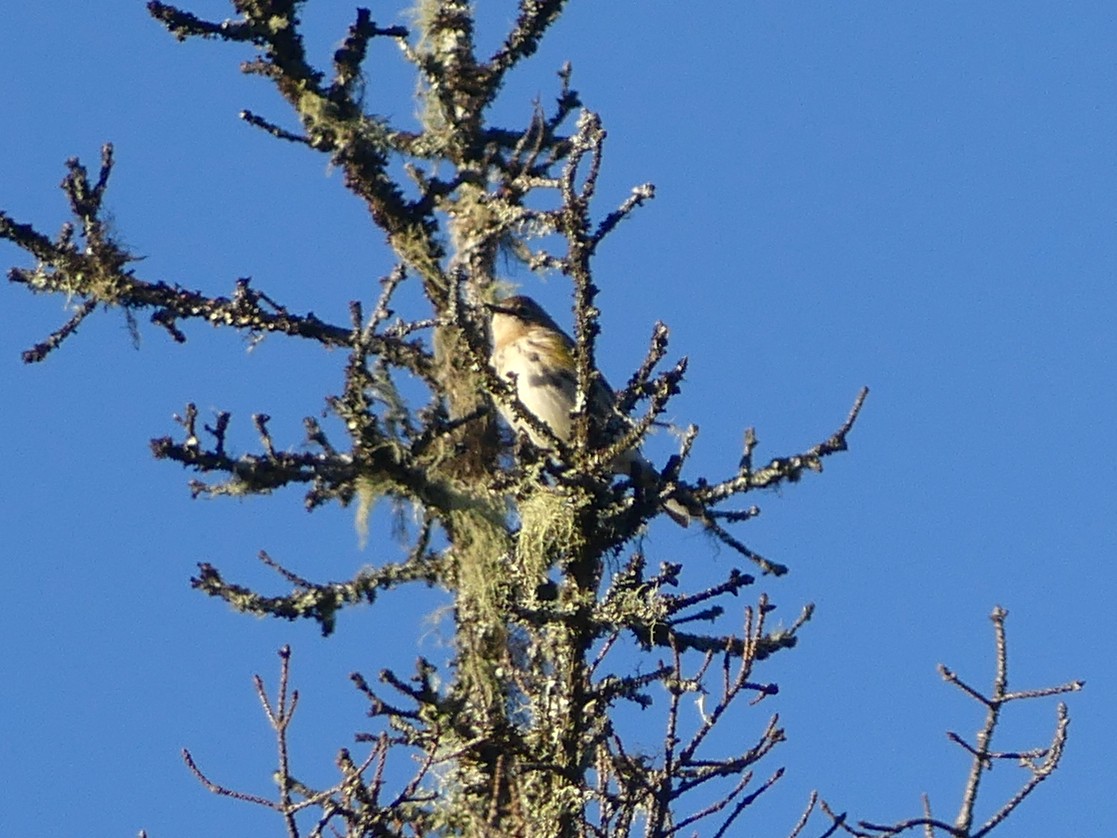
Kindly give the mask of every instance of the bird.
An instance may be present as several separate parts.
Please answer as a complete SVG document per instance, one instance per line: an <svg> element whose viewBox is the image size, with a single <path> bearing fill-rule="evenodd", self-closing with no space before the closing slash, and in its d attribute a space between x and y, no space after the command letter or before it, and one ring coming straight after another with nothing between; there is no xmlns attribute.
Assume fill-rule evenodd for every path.
<svg viewBox="0 0 1117 838"><path fill-rule="evenodd" d="M577 390L577 378L574 342L534 299L517 294L486 306L491 313L491 364L499 377L513 384L517 397L524 408L544 423L556 438L568 444L573 436L573 412ZM603 421L605 428L621 433L629 420L616 410L614 393L602 376L598 376L592 384L588 397L591 416ZM657 472L637 448L620 452L611 465L614 473L646 482ZM516 433L525 433L534 445L544 450L554 447L545 436L515 414L509 406L497 400L497 408L504 419ZM681 526L688 526L691 515L687 508L675 498L666 498L662 508L671 519Z"/></svg>

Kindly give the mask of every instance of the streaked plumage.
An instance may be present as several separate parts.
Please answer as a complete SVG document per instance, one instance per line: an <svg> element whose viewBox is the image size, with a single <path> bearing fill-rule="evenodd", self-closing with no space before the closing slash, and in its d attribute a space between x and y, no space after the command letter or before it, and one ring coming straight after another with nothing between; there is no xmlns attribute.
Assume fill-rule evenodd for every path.
<svg viewBox="0 0 1117 838"><path fill-rule="evenodd" d="M568 443L573 433L572 410L574 406L577 389L573 342L533 299L525 296L514 296L489 307L492 312L491 328L493 345L491 360L497 375L514 382L518 398L525 408L545 423L560 440ZM595 418L614 425L619 434L627 420L614 410L614 393L603 379L598 378L591 393L591 409ZM633 449L620 454L613 463L613 472L639 479L642 473L654 473L654 469L638 450ZM547 448L547 440L515 416L510 409L498 403L501 415L517 433L526 433L536 446ZM673 520L685 526L689 518L684 506L669 499L663 506Z"/></svg>

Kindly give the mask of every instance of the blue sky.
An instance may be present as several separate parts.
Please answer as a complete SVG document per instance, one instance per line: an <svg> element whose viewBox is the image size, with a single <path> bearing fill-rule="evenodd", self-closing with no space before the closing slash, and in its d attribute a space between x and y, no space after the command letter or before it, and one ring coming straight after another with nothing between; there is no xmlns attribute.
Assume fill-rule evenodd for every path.
<svg viewBox="0 0 1117 838"><path fill-rule="evenodd" d="M1065 765L997 835L1108 835L1117 816L1111 785L1117 673L1107 646L1117 631L1110 600L1117 549L1115 258L1117 254L1117 9L1106 3L795 3L625 2L574 5L534 59L513 75L494 117L516 127L556 92L554 71L569 58L585 103L600 112L610 135L597 212L605 214L637 183L654 181L658 197L608 240L596 263L604 330L598 355L607 376L622 381L640 360L655 319L672 326L672 352L690 357L689 375L671 417L702 428L688 476L723 476L736 465L744 427L757 426L762 458L806 449L835 429L863 383L873 390L847 452L798 485L756 499L764 514L737 531L754 549L792 567L790 576L762 583L786 623L810 600L819 607L799 646L758 674L781 683L781 695L740 717L740 735L751 738L777 710L791 738L766 763L790 772L744 824L751 834L786 835L812 787L852 814L880 822L918 814L924 790L941 816L952 819L968 764L943 731L973 735L982 712L936 676L939 661L983 688L992 680L992 606L1009 609L1010 686L1023 689L1086 678L1086 691L1069 697L1072 721ZM97 314L46 364L23 366L18 355L67 319L63 301L4 285L0 313L5 468L0 472L0 547L9 595L1 612L0 777L10 803L0 813L3 834L183 836L281 831L274 815L207 795L178 759L184 745L222 783L267 795L273 744L250 686L253 672L275 683L275 649L290 642L301 703L295 729L296 772L314 784L331 782L333 756L367 720L346 675L446 654L439 595L421 588L384 596L374 607L342 616L336 636L323 641L314 627L244 618L188 589L196 562L212 561L234 579L282 589L253 559L260 548L307 576L336 579L400 553L379 516L362 551L348 509L304 513L298 492L241 501L190 501L184 472L150 459L147 440L176 432L172 417L188 401L234 412L238 451L255 445L248 415L267 411L278 445L298 446L303 415L316 415L340 383L344 356L273 338L251 350L241 337L192 324L185 348L145 324L138 352L119 313ZM71 154L94 166L101 142L115 142L118 162L108 197L120 237L145 258L138 274L224 294L244 275L292 308L343 321L349 299L371 300L392 263L362 207L320 156L272 140L235 118L244 107L290 125L285 108L264 82L237 72L247 52L223 43L176 43L135 3L68 3L10 4L0 36L0 208L53 232L66 217L58 182ZM683 561L694 588L725 575L735 557L666 524L647 539L651 560ZM393 47L379 43L369 66L368 107L404 122L413 118L413 84ZM1054 701L1010 709L1000 748L1035 748L1049 739ZM315 57L327 58L352 16L348 4L314 2L304 14ZM568 323L569 298L561 276L541 281L519 270L510 277ZM1003 795L1015 788L1014 767L999 766L988 788ZM512 3L480 3L489 23L510 20ZM210 0L189 8L219 18L232 7ZM661 462L671 445L664 435L648 449ZM392 6L373 9L378 22L396 22ZM4 266L27 262L4 244Z"/></svg>

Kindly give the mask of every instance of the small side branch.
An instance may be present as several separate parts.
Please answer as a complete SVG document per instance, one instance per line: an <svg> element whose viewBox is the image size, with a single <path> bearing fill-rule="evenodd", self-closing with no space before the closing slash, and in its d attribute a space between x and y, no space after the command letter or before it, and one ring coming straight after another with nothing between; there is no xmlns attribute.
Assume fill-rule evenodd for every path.
<svg viewBox="0 0 1117 838"><path fill-rule="evenodd" d="M347 606L360 603L371 604L379 591L395 587L408 582L423 581L432 586L440 580L445 570L436 555L421 551L405 561L361 570L350 580L343 582L313 583L292 573L276 563L263 551L260 555L261 561L274 569L295 587L289 595L270 597L262 595L247 587L225 581L216 567L206 563L199 564L199 573L190 580L193 587L209 595L222 599L237 610L259 616L271 616L289 620L310 619L318 623L324 636L331 634L335 627L338 612Z"/></svg>
<svg viewBox="0 0 1117 838"><path fill-rule="evenodd" d="M939 670L944 680L956 686L986 709L985 721L972 744L953 732L947 734L950 740L964 749L971 756L971 766L967 777L959 811L952 824L932 817L929 799L924 796L924 815L886 825L861 820L856 827L850 826L843 815L837 815L824 801L820 807L832 820L830 835L835 829L860 838L879 838L898 835L921 828L928 837L938 830L956 838L981 838L1005 821L1034 790L1057 769L1065 748L1069 719L1066 705L1061 702L1057 705L1055 726L1050 743L1046 747L1020 751L996 751L992 744L1004 706L1012 701L1037 699L1078 691L1084 687L1084 681L1074 681L1053 687L1016 692L1008 692L1008 660L1005 627L1006 611L998 605L990 615L994 625L996 666L992 691L986 694L964 682L946 666L940 666ZM975 828L974 817L984 775L998 763L1015 763L1028 771L1029 775L1020 788L983 823Z"/></svg>
<svg viewBox="0 0 1117 838"><path fill-rule="evenodd" d="M499 85L504 74L523 59L534 54L543 35L550 26L560 15L567 0L520 0L518 17L511 31L498 51L493 55L488 64L494 87Z"/></svg>
<svg viewBox="0 0 1117 838"><path fill-rule="evenodd" d="M22 360L26 363L35 363L44 360L49 353L60 346L63 341L75 332L83 320L94 311L97 305L97 299L87 299L78 306L77 310L68 322L53 332L48 338L22 353Z"/></svg>
<svg viewBox="0 0 1117 838"><path fill-rule="evenodd" d="M187 338L178 326L181 321L200 320L215 326L225 326L254 334L276 333L312 340L326 347L352 347L353 330L321 320L312 313L297 314L251 286L249 278L238 279L232 296L212 296L165 282L140 280L127 266L139 260L112 236L108 224L102 219L104 198L113 164L113 147L108 143L102 150L102 161L96 180L91 180L85 167L75 158L67 162L68 173L62 184L75 221L64 226L61 234L54 240L0 212L0 235L35 257L38 263L34 269L12 268L9 279L39 293L60 293L82 299L77 315L48 338L23 355L27 362L39 361L76 331L78 325L99 304L122 309L130 318L136 310L150 309L152 322L166 330L177 343ZM366 350L428 381L433 378L433 358L421 344L396 335L366 335ZM75 239L75 227L80 227L81 236Z"/></svg>
<svg viewBox="0 0 1117 838"><path fill-rule="evenodd" d="M1014 760L1030 771L1031 776L1021 789L973 834L977 836L984 835L1004 819L1045 779L1056 769L1063 752L1069 720L1065 704L1058 704L1056 726L1050 746L1036 754L1022 758L1017 754L998 754L992 750L993 735L998 725L1001 710L1009 701L1036 698L1078 691L1085 685L1083 681L1075 681L1053 688L1012 694L1007 691L1008 677L1007 641L1004 624L1008 612L999 606L992 611L991 619L994 625L996 656L996 670L992 693L984 697L960 682L956 675L944 666L939 668L944 680L955 684L985 705L987 710L985 722L976 737L976 747L965 746L973 758L960 809L955 822L957 828L969 832L972 826L981 780L985 772L990 771L996 761ZM953 740L963 745L961 738L954 734Z"/></svg>
<svg viewBox="0 0 1117 838"><path fill-rule="evenodd" d="M331 824L337 818L353 829L350 834L374 835L392 838L404 835L397 827L404 822L420 823L423 819L423 806L430 801L430 796L417 793L419 784L429 770L428 764L388 807L380 805L379 800L384 784L384 769L392 740L385 735L375 738L370 754L360 763L355 762L347 749L340 749L336 762L342 777L333 787L317 791L297 779L292 772L288 739L289 731L298 703L299 691L290 689L290 647L284 646L279 652L281 663L279 683L273 700L259 675L253 677L256 693L275 736L277 751L277 768L274 779L278 787L278 800L238 791L214 781L201 770L190 751L185 749L181 753L189 770L207 790L217 795L264 807L281 814L288 838L298 838L302 835L296 815L317 808L321 813L314 828L307 833L308 838L337 834ZM372 776L366 776L372 767Z"/></svg>
<svg viewBox="0 0 1117 838"><path fill-rule="evenodd" d="M725 817L715 835L725 835L734 821L781 777L784 769L778 769L764 782L745 794L754 777L754 766L784 740L784 733L774 715L753 743L729 756L701 756L714 747L712 735L725 718L726 713L743 695L754 694L754 703L776 692L775 685L755 683L751 677L757 655L768 636L764 626L764 617L771 609L763 595L755 608L747 608L743 636L744 647L738 655L729 642L722 650L708 649L696 667L684 666L683 649L671 643L672 663L660 667L659 680L670 696L661 755L653 765L644 760L633 760L616 736L602 744L607 756L598 761L608 766L605 772L617 786L616 805L623 810L646 809L649 835L681 835L694 824L720 813ZM675 822L674 813L681 800L697 788L732 780L733 787L694 813ZM694 732L684 737L683 710L694 697L700 722ZM720 672L721 689L711 690L708 686ZM706 704L711 691L714 697L711 707Z"/></svg>
<svg viewBox="0 0 1117 838"><path fill-rule="evenodd" d="M746 433L745 451L738 474L734 477L720 483L704 486L695 490L695 496L706 504L720 503L733 496L760 489L772 488L784 482L796 482L806 470L822 472L822 460L831 454L847 450L846 438L852 430L870 390L865 386L859 393L846 419L835 433L826 440L799 454L772 460L767 466L755 470L751 467L753 450L756 444L755 432Z"/></svg>

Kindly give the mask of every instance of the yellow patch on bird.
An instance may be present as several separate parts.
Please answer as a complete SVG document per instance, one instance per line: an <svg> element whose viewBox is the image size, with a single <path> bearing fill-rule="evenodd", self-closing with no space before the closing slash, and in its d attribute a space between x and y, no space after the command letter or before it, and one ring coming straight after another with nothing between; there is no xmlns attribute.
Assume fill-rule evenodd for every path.
<svg viewBox="0 0 1117 838"><path fill-rule="evenodd" d="M528 330L528 340L531 346L535 347L543 356L548 366L573 371L575 367L573 348L564 336L543 328L533 327Z"/></svg>

